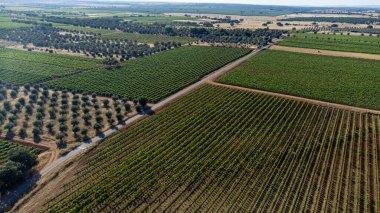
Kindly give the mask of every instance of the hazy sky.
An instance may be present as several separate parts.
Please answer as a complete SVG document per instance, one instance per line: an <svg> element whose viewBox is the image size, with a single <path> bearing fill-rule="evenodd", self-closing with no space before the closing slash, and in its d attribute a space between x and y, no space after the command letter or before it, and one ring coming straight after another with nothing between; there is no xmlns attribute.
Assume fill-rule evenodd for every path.
<svg viewBox="0 0 380 213"><path fill-rule="evenodd" d="M145 0L146 1L170 2L180 2L203 3L209 3L207 2L216 3L235 3L254 4L277 5L301 5L324 6L343 6L341 5L348 6L373 6L377 5L380 6L380 0Z"/></svg>

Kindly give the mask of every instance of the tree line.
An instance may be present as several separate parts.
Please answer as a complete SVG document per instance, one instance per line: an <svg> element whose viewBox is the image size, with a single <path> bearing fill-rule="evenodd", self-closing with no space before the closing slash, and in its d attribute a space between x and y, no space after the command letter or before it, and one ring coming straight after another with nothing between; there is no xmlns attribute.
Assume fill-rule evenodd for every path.
<svg viewBox="0 0 380 213"><path fill-rule="evenodd" d="M106 39L97 37L95 34L89 33L83 34L76 32L55 28L49 24L41 24L36 26L11 29L0 29L0 38L22 43L26 49L29 43L37 47L45 47L69 51L75 53L81 53L95 57L112 57L116 56L123 60L127 60L131 58L140 57L173 48L181 46L181 44L176 42L158 42L153 46L146 44L141 44L136 41L125 39Z"/></svg>
<svg viewBox="0 0 380 213"><path fill-rule="evenodd" d="M197 38L205 42L224 42L259 45L264 45L271 41L271 39L280 37L286 31L263 29L254 30L246 29L220 29L205 27L178 27L173 23L169 24L165 23L145 24L136 22L124 21L117 17L107 18L94 18L90 19L82 18L71 18L50 16L44 18L44 20L50 22L67 24L76 26L97 28L100 29L119 30L125 32L132 33L147 34L166 35L170 36L189 37Z"/></svg>

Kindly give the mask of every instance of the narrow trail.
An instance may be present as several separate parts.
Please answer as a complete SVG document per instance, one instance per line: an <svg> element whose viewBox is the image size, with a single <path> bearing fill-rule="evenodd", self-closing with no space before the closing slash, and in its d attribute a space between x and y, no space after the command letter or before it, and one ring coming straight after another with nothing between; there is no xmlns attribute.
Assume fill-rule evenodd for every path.
<svg viewBox="0 0 380 213"><path fill-rule="evenodd" d="M375 110L357 107L346 105L334 103L323 101L312 99L297 96L289 95L278 93L261 90L254 89L237 86L219 83L212 81L208 81L208 84L217 86L246 91L261 94L289 99L297 101L304 102L308 103L322 106L335 108L352 111L354 112L365 113L369 113L376 114L380 115L380 111L379 110Z"/></svg>
<svg viewBox="0 0 380 213"><path fill-rule="evenodd" d="M347 52L340 51L322 50L318 49L302 48L296 47L282 46L274 45L269 48L273 50L278 50L291 52L304 53L311 54L328 56L345 57L358 58L363 59L380 60L380 55L363 53Z"/></svg>

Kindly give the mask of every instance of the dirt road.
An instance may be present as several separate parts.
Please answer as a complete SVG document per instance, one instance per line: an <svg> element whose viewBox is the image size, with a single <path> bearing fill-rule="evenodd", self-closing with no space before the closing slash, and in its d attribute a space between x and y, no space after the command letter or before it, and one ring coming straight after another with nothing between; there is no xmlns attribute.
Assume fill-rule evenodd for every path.
<svg viewBox="0 0 380 213"><path fill-rule="evenodd" d="M182 96L189 93L200 86L210 81L214 80L228 71L236 67L242 63L248 60L258 53L264 49L268 48L270 46L266 46L266 47L253 51L245 56L237 60L230 63L208 75L203 78L199 81L189 86L166 98L161 101L153 106L151 110L156 111L164 107L177 99ZM53 170L60 167L62 165L67 161L75 157L86 150L94 144L115 133L121 129L129 126L141 120L148 115L137 115L127 120L125 123L119 125L112 129L110 129L104 133L102 137L96 137L91 139L66 155L56 160L41 170L40 174L43 176L47 174Z"/></svg>
<svg viewBox="0 0 380 213"><path fill-rule="evenodd" d="M380 116L380 111L376 110L369 109L357 107L346 105L333 103L317 100L306 98L295 96L278 93L265 91L261 90L253 89L237 86L219 83L211 81L207 82L212 85L223 87L240 90L256 93L272 96L290 99L293 100L318 105L327 107L331 107L355 112L366 113L379 114Z"/></svg>
<svg viewBox="0 0 380 213"><path fill-rule="evenodd" d="M295 52L312 54L330 56L347 57L360 58L365 59L380 60L380 55L373 54L359 53L349 52L335 51L323 50L315 49L301 48L295 47L279 46L275 45L270 47L270 49L275 50L279 50L291 52Z"/></svg>

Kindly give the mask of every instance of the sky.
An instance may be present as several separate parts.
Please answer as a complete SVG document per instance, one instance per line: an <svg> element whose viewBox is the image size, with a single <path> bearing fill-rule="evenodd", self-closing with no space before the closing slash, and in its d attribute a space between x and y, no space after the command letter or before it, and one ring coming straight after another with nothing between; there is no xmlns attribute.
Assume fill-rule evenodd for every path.
<svg viewBox="0 0 380 213"><path fill-rule="evenodd" d="M165 2L180 2L203 3L235 3L250 4L273 5L278 5L301 6L380 6L380 0L139 0L142 1ZM124 1L120 0L118 1Z"/></svg>

